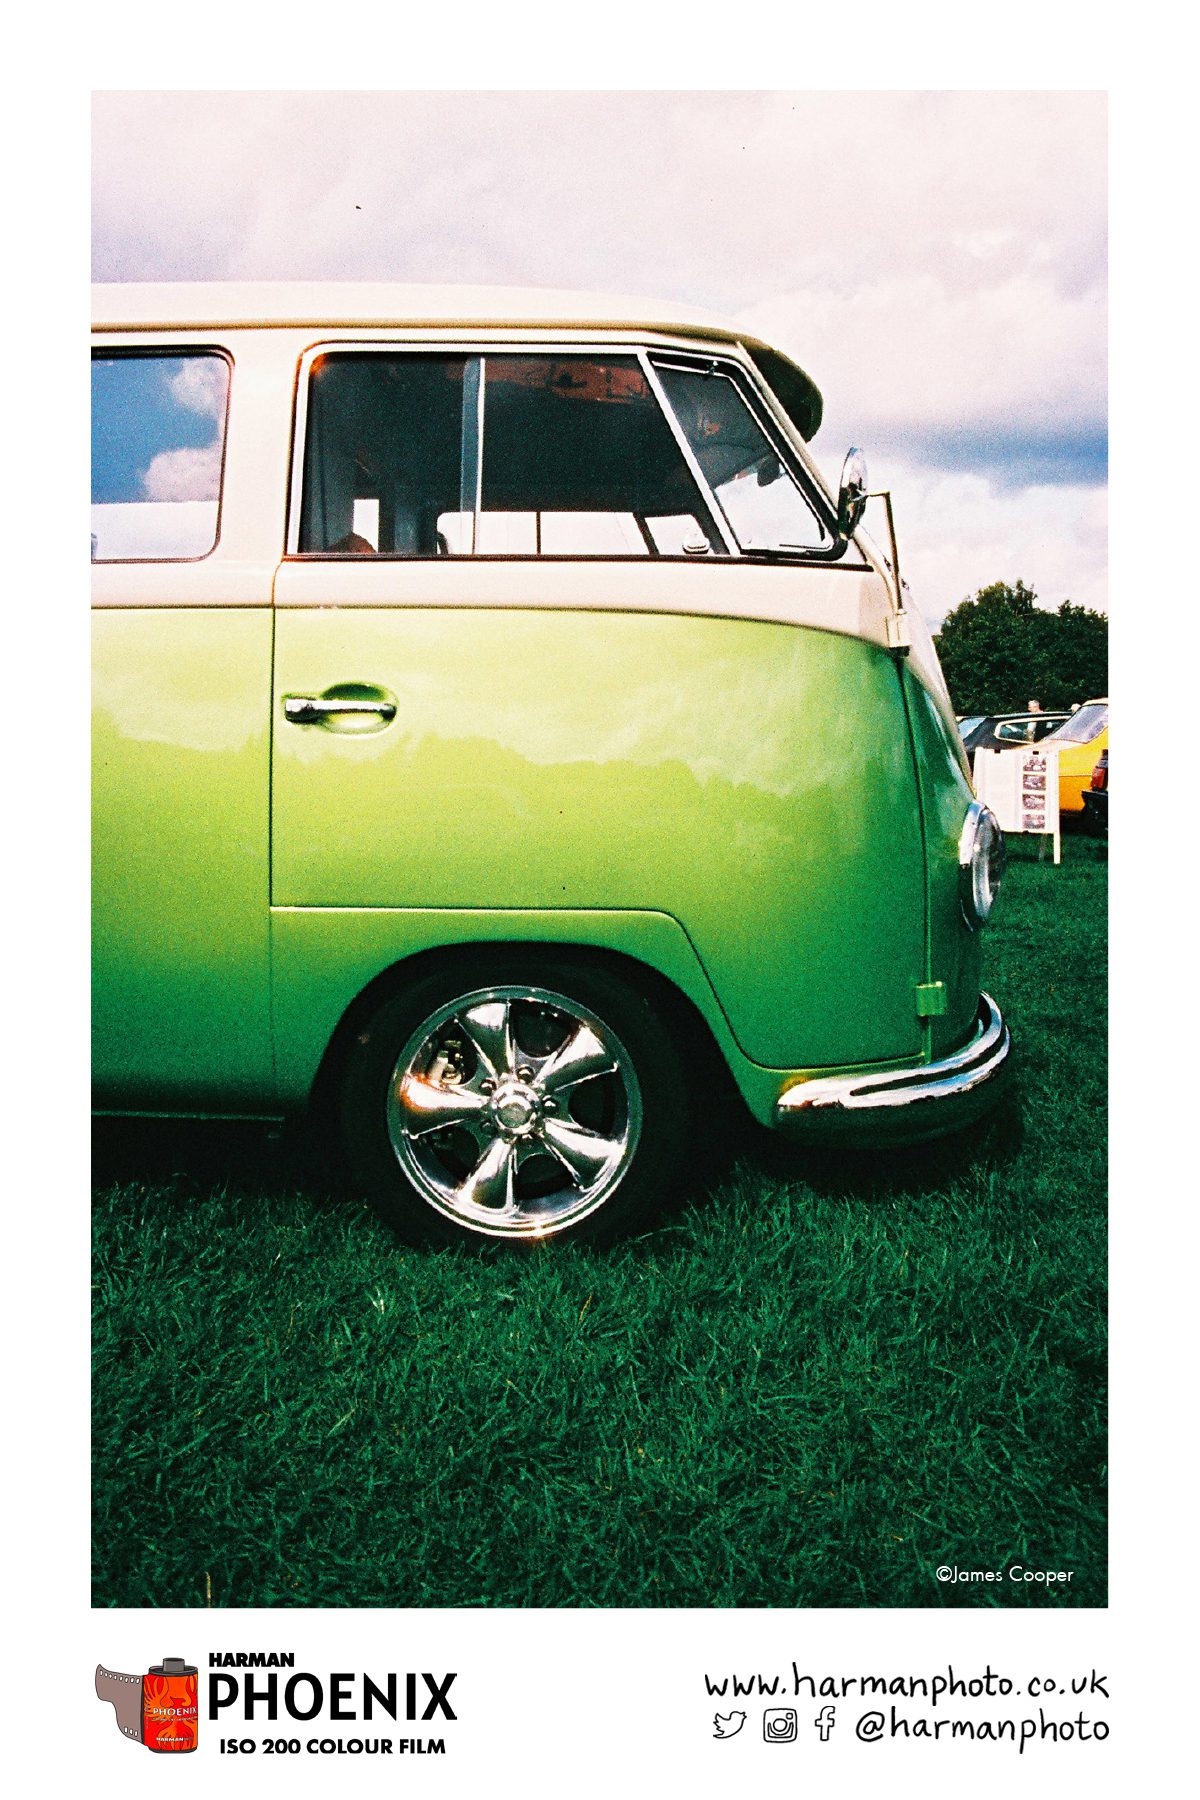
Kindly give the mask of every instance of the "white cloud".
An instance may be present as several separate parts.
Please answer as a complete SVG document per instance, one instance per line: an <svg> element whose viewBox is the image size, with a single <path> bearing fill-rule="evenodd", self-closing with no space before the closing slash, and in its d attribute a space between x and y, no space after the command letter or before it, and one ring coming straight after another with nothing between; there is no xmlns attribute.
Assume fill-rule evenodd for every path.
<svg viewBox="0 0 1200 1800"><path fill-rule="evenodd" d="M819 286L776 296L744 311L743 322L809 368L829 399L829 417L861 421L859 428L896 444L917 433L967 431L973 441L989 430L1011 436L1103 431L1105 411L1105 315L1103 290L1098 284L1078 292L1063 292L1042 273L1001 274L992 285L974 290L951 284L937 271L896 276L884 270L848 294Z"/></svg>
<svg viewBox="0 0 1200 1800"><path fill-rule="evenodd" d="M535 282L649 292L739 309L788 291L826 286L848 295L865 282L936 272L951 290L973 290L1025 270L1038 270L1065 293L1091 285L1102 271L1105 222L1103 97L1064 93L877 94L565 93L122 93L96 96L94 184L97 278L372 278Z"/></svg>
<svg viewBox="0 0 1200 1800"><path fill-rule="evenodd" d="M162 452L155 456L142 476L142 488L147 500L160 502L213 501L219 498L221 450L218 442L210 446L193 448L181 448Z"/></svg>
<svg viewBox="0 0 1200 1800"><path fill-rule="evenodd" d="M214 356L192 356L183 360L176 374L171 378L169 386L172 397L181 407L208 417L221 418L225 409L228 364L222 359Z"/></svg>
<svg viewBox="0 0 1200 1800"><path fill-rule="evenodd" d="M1104 488L1058 484L1020 488L1004 487L977 473L947 473L891 460L870 467L871 483L892 489L902 572L926 618L936 629L949 609L991 582L1023 580L1037 592L1040 604L1054 609L1064 600L1106 611L1107 494ZM872 502L866 524L880 544L886 541L881 502ZM819 458L824 474L835 483L840 469L835 459Z"/></svg>

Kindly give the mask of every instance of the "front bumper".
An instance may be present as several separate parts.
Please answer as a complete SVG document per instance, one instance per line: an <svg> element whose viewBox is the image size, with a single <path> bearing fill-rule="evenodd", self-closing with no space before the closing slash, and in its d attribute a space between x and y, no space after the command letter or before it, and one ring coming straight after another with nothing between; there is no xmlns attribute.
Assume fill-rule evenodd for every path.
<svg viewBox="0 0 1200 1800"><path fill-rule="evenodd" d="M774 1122L778 1128L812 1137L850 1138L869 1144L917 1141L955 1131L970 1124L992 1107L1003 1088L1012 1041L1002 1014L988 994L982 994L972 1036L963 1047L939 1061L881 1072L805 1079L786 1089L776 1104Z"/></svg>

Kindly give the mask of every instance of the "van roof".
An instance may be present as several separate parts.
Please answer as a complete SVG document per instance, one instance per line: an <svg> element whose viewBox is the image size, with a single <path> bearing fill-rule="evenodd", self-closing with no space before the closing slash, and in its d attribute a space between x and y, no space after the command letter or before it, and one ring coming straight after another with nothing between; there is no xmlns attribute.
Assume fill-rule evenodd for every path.
<svg viewBox="0 0 1200 1800"><path fill-rule="evenodd" d="M419 284L261 281L233 282L95 284L92 289L93 326L99 331L228 327L316 326L357 327L571 327L669 332L743 344L806 439L815 434L822 412L822 397L812 380L788 358L721 316L678 302L551 289Z"/></svg>
<svg viewBox="0 0 1200 1800"><path fill-rule="evenodd" d="M613 326L695 331L730 338L741 336L736 323L679 302L551 289L357 282L260 282L225 282L98 284L93 287L93 318L98 327L319 324L356 325L550 325Z"/></svg>

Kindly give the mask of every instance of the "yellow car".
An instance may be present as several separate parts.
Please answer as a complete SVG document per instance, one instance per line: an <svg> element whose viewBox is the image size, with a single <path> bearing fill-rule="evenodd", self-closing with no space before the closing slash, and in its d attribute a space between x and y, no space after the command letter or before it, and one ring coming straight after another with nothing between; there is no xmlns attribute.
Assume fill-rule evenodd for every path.
<svg viewBox="0 0 1200 1800"><path fill-rule="evenodd" d="M1108 699L1102 698L1087 701L1067 720L1043 740L1043 747L1058 751L1060 814L1081 819L1084 812L1083 794L1089 783L1100 754L1108 748Z"/></svg>

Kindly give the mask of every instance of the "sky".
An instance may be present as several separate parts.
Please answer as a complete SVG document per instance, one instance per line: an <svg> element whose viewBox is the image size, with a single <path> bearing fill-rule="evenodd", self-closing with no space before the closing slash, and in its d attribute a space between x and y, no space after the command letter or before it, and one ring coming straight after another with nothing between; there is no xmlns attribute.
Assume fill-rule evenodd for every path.
<svg viewBox="0 0 1200 1800"><path fill-rule="evenodd" d="M138 92L98 93L93 109L93 274L95 280L366 279L568 287L682 300L728 315L795 357L824 391L825 417L812 449L833 481L851 442L865 449L872 485L892 488L905 575L930 621L989 582L1024 580L1048 607L1065 599L1106 611L1106 115L1102 94L1059 92Z"/></svg>

